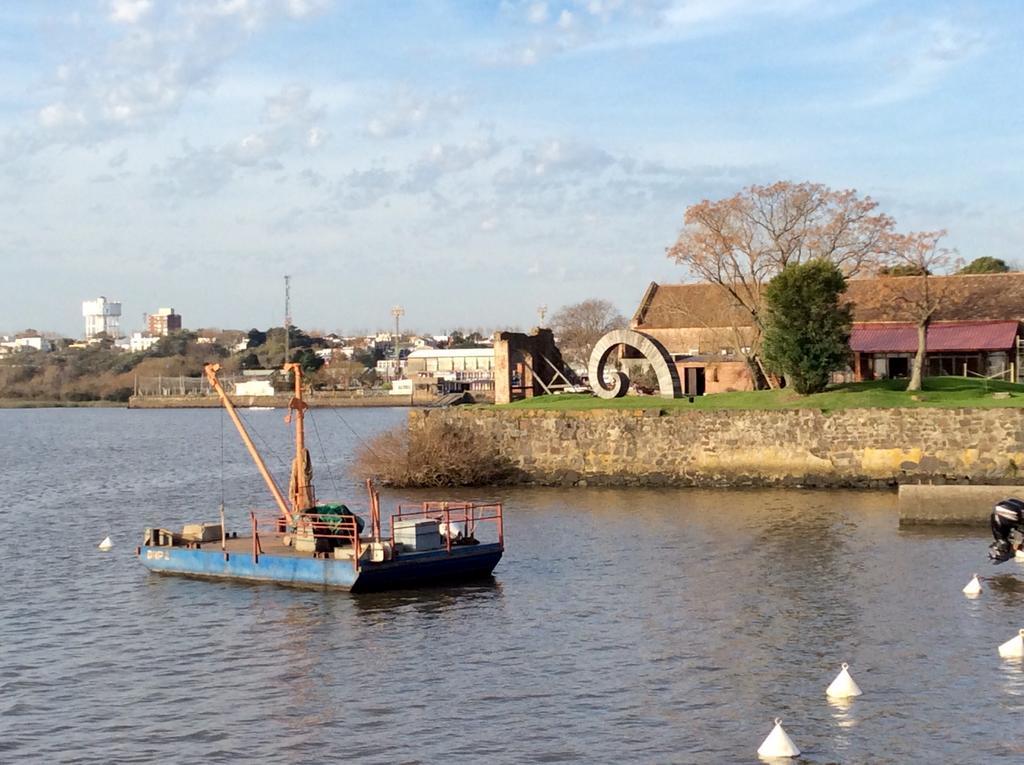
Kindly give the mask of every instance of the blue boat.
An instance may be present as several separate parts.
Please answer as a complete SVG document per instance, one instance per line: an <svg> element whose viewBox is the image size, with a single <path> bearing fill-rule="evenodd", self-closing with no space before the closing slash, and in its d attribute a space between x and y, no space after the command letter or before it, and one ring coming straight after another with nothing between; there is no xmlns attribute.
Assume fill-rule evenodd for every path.
<svg viewBox="0 0 1024 765"><path fill-rule="evenodd" d="M295 394L289 405L289 421L295 424L295 453L286 501L217 378L218 364L206 365L206 375L235 425L278 507L270 514L249 513L249 528L242 533L227 531L222 511L219 523L187 524L180 533L160 528L147 528L137 554L141 563L152 572L213 579L236 579L298 586L338 588L357 592L404 588L437 583L455 583L490 577L504 550L502 505L498 503L429 501L413 506L399 506L389 517L390 535L382 534L379 494L367 480L371 523L370 535L363 536L364 521L342 504L321 504L316 501L311 462L304 443L304 417L306 406L302 401L301 370L298 364L286 364L284 370L295 375Z"/></svg>

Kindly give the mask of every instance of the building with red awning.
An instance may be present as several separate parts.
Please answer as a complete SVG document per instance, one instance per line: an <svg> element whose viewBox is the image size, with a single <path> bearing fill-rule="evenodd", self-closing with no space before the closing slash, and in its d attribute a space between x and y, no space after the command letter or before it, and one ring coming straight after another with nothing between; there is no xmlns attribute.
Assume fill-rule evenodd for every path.
<svg viewBox="0 0 1024 765"><path fill-rule="evenodd" d="M667 285L650 284L629 326L660 341L676 361L687 394L753 388L747 360L753 338L750 314L722 286L704 283ZM1001 375L1021 379L1021 327L1024 320L1024 273L929 276L929 289L938 302L927 332L926 375ZM853 308L850 367L843 378L859 380L907 377L917 346L917 328L912 306L914 294L921 289L922 276L887 276L849 280L846 296Z"/></svg>

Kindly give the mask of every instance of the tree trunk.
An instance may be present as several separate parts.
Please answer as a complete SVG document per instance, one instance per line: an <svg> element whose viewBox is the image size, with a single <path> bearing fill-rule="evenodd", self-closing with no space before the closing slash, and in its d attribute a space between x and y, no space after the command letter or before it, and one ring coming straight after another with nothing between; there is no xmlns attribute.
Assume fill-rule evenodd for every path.
<svg viewBox="0 0 1024 765"><path fill-rule="evenodd" d="M758 359L749 355L746 359L747 366L750 373L753 387L754 390L763 390L768 388L769 386Z"/></svg>
<svg viewBox="0 0 1024 765"><path fill-rule="evenodd" d="M926 319L918 323L917 329L918 339L918 346L913 360L911 377L906 390L911 391L918 391L922 390L923 370L926 352L926 341L927 329L929 321Z"/></svg>

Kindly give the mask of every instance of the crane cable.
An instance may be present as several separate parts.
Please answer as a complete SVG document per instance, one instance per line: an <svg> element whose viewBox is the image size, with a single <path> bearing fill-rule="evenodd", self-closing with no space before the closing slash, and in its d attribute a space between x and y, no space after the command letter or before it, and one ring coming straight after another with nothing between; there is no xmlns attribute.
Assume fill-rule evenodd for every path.
<svg viewBox="0 0 1024 765"><path fill-rule="evenodd" d="M341 496L339 485L331 468L323 442L321 438L316 420L312 412L312 408L309 411L309 419L313 424L315 434L321 450L325 469L334 489L336 496Z"/></svg>
<svg viewBox="0 0 1024 765"><path fill-rule="evenodd" d="M359 444L366 448L369 452L379 459L381 459L380 455L376 452L368 442L360 436L360 435L340 413L337 408L331 408L331 410L335 415L353 434Z"/></svg>

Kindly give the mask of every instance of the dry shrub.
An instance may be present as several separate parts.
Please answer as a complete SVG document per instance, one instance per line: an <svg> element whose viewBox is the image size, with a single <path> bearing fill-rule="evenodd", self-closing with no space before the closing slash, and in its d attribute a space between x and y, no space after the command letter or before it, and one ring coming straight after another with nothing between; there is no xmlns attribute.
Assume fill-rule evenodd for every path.
<svg viewBox="0 0 1024 765"><path fill-rule="evenodd" d="M360 478L372 478L385 485L396 487L445 487L490 485L503 482L512 475L512 465L500 455L494 443L469 427L426 416L418 427L401 426L378 435L368 443L360 445L352 471Z"/></svg>

